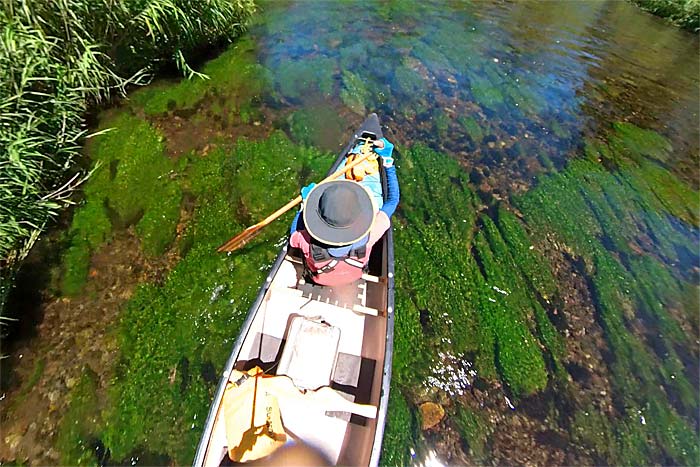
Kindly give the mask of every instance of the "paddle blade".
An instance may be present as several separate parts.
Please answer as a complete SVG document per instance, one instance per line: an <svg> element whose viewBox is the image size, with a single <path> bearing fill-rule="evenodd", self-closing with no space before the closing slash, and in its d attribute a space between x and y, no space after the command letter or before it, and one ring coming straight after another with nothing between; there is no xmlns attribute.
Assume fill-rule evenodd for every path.
<svg viewBox="0 0 700 467"><path fill-rule="evenodd" d="M256 224L256 225L249 227L245 230L236 236L232 238L225 243L220 246L217 250L219 252L229 252L234 251L241 248L258 235L261 231L264 225Z"/></svg>

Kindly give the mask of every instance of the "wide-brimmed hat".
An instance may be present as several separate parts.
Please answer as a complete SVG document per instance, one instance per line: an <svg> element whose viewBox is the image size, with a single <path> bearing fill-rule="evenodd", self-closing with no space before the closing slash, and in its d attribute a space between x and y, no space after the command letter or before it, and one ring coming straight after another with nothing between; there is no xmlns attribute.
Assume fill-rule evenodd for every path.
<svg viewBox="0 0 700 467"><path fill-rule="evenodd" d="M356 182L348 180L336 180L316 185L310 192L304 203L303 214L304 226L311 236L321 243L332 246L338 246L351 244L363 238L369 233L375 216L373 202L370 196L364 188Z"/></svg>

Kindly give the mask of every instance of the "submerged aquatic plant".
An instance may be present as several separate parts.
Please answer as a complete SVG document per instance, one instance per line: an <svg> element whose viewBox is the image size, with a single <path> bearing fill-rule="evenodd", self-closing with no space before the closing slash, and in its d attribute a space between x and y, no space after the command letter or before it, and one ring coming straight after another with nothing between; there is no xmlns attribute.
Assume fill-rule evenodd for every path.
<svg viewBox="0 0 700 467"><path fill-rule="evenodd" d="M700 402L677 350L681 348L697 357L692 344L693 337L682 331L680 323L687 318L673 315L672 310L686 307L685 296L697 290L683 270L684 256L691 255L696 265L699 238L695 219L684 214L686 209L698 211L697 191L686 203L677 204L679 193L694 192L666 170L648 162L647 158L658 159L657 150L668 151L668 142L657 134L626 124L616 124L605 146L599 147L596 153L605 157L591 157L591 150L587 151L587 158L574 161L561 173L541 179L537 188L514 200L530 227L542 235L552 235L584 263L595 305L595 311L614 359L608 364L613 384L620 402L621 418L616 419L596 413L589 422L584 419L594 409L586 408L586 415L576 414L572 428L572 437L591 449L610 442L602 451L608 463L646 463L660 459L670 459L679 464L696 464L699 454L696 429L684 414L695 413ZM664 190L654 189L657 170L664 171ZM657 334L651 346L643 326L648 326ZM600 163L607 159L617 161L611 172ZM658 243L652 249L645 249L647 235Z"/></svg>
<svg viewBox="0 0 700 467"><path fill-rule="evenodd" d="M139 446L148 445L150 451L166 454L180 463L191 462L217 381L206 376L206 368L220 369L225 361L233 341L266 270L260 265L270 265L277 251L275 242L286 233L287 224L281 220L266 229L259 239L245 246L245 254L228 256L216 252L216 247L231 235L285 202L297 189L298 181L317 176L330 166L331 158L318 150L292 144L286 136L278 132L263 141L252 142L242 139L233 147L217 147L204 156L194 158L183 175L188 189L196 199L193 219L183 234L182 243L189 246L182 259L167 276L162 285L143 284L126 306L118 332L121 353L116 382L112 387L106 425L101 437L115 458L123 458ZM291 173L295 176L278 177L282 173Z"/></svg>

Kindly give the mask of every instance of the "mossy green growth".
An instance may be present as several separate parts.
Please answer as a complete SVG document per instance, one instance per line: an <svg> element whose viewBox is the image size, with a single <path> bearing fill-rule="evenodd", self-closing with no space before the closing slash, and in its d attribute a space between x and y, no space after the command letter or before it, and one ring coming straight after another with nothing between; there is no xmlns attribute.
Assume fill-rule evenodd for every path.
<svg viewBox="0 0 700 467"><path fill-rule="evenodd" d="M418 422L414 413L397 385L392 384L389 400L386 425L382 445L382 451L380 461L380 465L389 467L404 466L410 465L412 460L411 451L411 447L416 445L419 431Z"/></svg>
<svg viewBox="0 0 700 467"><path fill-rule="evenodd" d="M61 279L61 290L63 294L68 296L77 295L81 290L87 278L90 265L91 253L110 237L112 226L105 209L104 193L98 194L86 190L86 201L75 210L72 222L67 234L69 241L68 248L64 251L62 260L63 266L63 271ZM95 184L99 184L99 178L106 173L107 169L104 165L96 168L89 183L95 180Z"/></svg>
<svg viewBox="0 0 700 467"><path fill-rule="evenodd" d="M642 158L630 159L630 154L649 155L654 150L667 150L657 137L644 133L646 143L622 146L620 142L638 131L625 124L617 127L613 143L600 142L595 148L587 147L587 158L572 162L562 173L542 178L537 188L514 200L534 234L553 236L585 264L598 317L614 360L609 365L613 385L625 408L622 419L605 428L606 418L599 414L590 416L602 438L586 428L581 429L582 442L590 447L600 447L614 435L615 446L600 450L607 463L647 463L672 461L681 464L695 464L699 455L696 428L681 414L696 413L698 405L697 391L693 391L686 372L675 349L692 345L668 310L683 306L688 282L678 271L679 251L697 251L697 238L692 233L694 228L673 215L670 199L674 199L682 189L656 189L646 180L653 179L673 188L682 184L666 170L662 180L659 166ZM612 173L600 164L601 154L624 163L614 164ZM654 249L643 251L644 239L639 235L648 235L657 242ZM654 345L640 330L649 325ZM577 427L586 425L581 415L577 415ZM695 199L687 208L697 209L699 201Z"/></svg>
<svg viewBox="0 0 700 467"><path fill-rule="evenodd" d="M137 222L137 232L141 238L143 250L147 253L153 255L161 254L173 239L179 216L179 207L182 195L179 185L175 179L178 167L176 161L166 156L163 136L147 122L137 117L124 113L118 116L103 122L103 126L116 128L106 134L98 137L90 154L92 158L111 170L109 180L101 179L95 182L100 184L101 193L94 196L103 196L121 225L126 225ZM88 191L89 198L92 192Z"/></svg>
<svg viewBox="0 0 700 467"><path fill-rule="evenodd" d="M545 363L537 340L529 328L529 304L512 285L514 280L510 274L508 260L503 257L503 253L494 248L480 231L476 236L474 245L488 284L492 289L489 299L495 305L481 311L486 326L493 333L495 349L495 361L499 374L515 397L527 396L542 389L547 385L547 373ZM490 222L488 218L484 218L486 224Z"/></svg>
<svg viewBox="0 0 700 467"><path fill-rule="evenodd" d="M534 289L546 300L553 298L557 293L557 285L549 264L545 258L538 252L529 235L525 232L523 224L509 211L501 204L498 209L497 224L500 233L504 241L508 244L509 250L515 263Z"/></svg>
<svg viewBox="0 0 700 467"><path fill-rule="evenodd" d="M43 358L39 358L35 363L30 379L26 381L19 390L17 396L10 400L10 405L7 409L7 413L11 413L14 407L17 407L21 405L27 397L32 389L39 381L43 375L47 361Z"/></svg>
<svg viewBox="0 0 700 467"><path fill-rule="evenodd" d="M617 122L612 125L613 131L608 141L611 151L615 153L638 162L645 158L662 162L666 161L672 149L671 145L667 139L652 130L647 130L626 122Z"/></svg>
<svg viewBox="0 0 700 467"><path fill-rule="evenodd" d="M336 60L325 57L317 57L294 61L289 60L278 65L275 75L275 82L282 95L290 99L298 100L302 100L311 94L317 94L327 97L332 94L334 87L334 77L337 72L337 65Z"/></svg>
<svg viewBox="0 0 700 467"><path fill-rule="evenodd" d="M440 73L444 73L450 75L458 73L451 60L446 57L439 49L440 48L445 47L445 44L436 44L436 46L429 45L422 41L415 41L412 45L411 54L418 60L423 63L426 68Z"/></svg>
<svg viewBox="0 0 700 467"><path fill-rule="evenodd" d="M178 109L182 110L194 108L207 97L219 96L235 107L260 94L270 86L271 78L269 71L257 63L255 50L256 44L249 35L240 38L225 51L213 60L208 61L201 71L207 78L195 76L190 79L182 79L176 83L168 82L156 83L140 89L130 95L131 105L144 111L147 115L155 115Z"/></svg>
<svg viewBox="0 0 700 467"><path fill-rule="evenodd" d="M263 141L240 140L233 148L218 147L201 157L194 156L187 172L187 187L196 197L194 217L184 233L190 248L160 286L149 284L142 285L126 306L119 328L121 356L102 439L115 458L122 458L141 446L148 446L149 451L168 455L178 464L190 463L198 442L216 382L206 378L207 368L216 375L222 368L253 298L277 252L276 244L286 234L288 223L281 220L266 228L260 237L234 255L220 255L215 248L251 223L250 219L259 220L297 194L300 180L316 179L329 167L332 157L316 150L294 145L279 131Z"/></svg>
<svg viewBox="0 0 700 467"><path fill-rule="evenodd" d="M402 183L402 202L396 227L395 245L396 251L397 303L407 312L396 315L396 335L394 359L394 376L397 381L418 383L425 373L426 367L444 345L439 339L448 336L452 344L444 350L458 354L476 350L479 341L475 338L478 320L469 298L472 293L469 280L472 272L477 269L469 255L460 255L459 251L466 252L471 239L474 220L473 210L467 207L459 217L443 210L442 206L473 206L475 197L468 187L468 179L456 162L448 157L421 146L416 146L401 154L398 171L399 181L410 179L411 183ZM421 322L421 316L429 322L430 334L425 335ZM443 183L452 178L452 184Z"/></svg>
<svg viewBox="0 0 700 467"><path fill-rule="evenodd" d="M500 214L498 227L488 216L481 216L482 230L474 237L477 225L475 196L468 187L468 178L457 161L418 145L403 153L399 163L399 179L411 181L402 185L402 202L395 228L397 305L403 312L396 317L396 334L394 358L394 379L404 385L417 384L426 372L426 361L439 361L438 352L473 356L479 375L486 379L502 378L517 398L543 389L549 379L540 346L551 355L560 377L562 372L563 342L538 301L556 295L556 284L546 260L529 248L532 243L516 217L505 211ZM448 210L444 206L456 207Z"/></svg>
<svg viewBox="0 0 700 467"><path fill-rule="evenodd" d="M342 77L343 87L340 92L340 97L343 103L359 115L366 115L366 108L370 97L370 93L360 77L356 74L346 70L343 72Z"/></svg>
<svg viewBox="0 0 700 467"><path fill-rule="evenodd" d="M88 149L88 154L95 162L95 168L84 188L85 202L76 209L68 235L69 243L64 254L61 288L64 295L75 295L80 292L87 278L92 253L111 236L112 223L122 226L137 222L137 232L141 239L143 251L152 255L160 255L173 240L179 216L179 208L182 195L177 181L172 179L178 167L176 163L165 155L163 137L147 122L126 112L116 115L108 115L100 127L111 130L104 134L97 136Z"/></svg>
<svg viewBox="0 0 700 467"><path fill-rule="evenodd" d="M99 431L99 415L97 392L97 376L91 369L85 369L78 382L70 391L68 407L60 422L56 446L61 455L61 465L94 465L97 461L93 444Z"/></svg>
<svg viewBox="0 0 700 467"><path fill-rule="evenodd" d="M467 133L471 140L476 144L481 144L484 136L483 130L479 124L473 116L459 116L458 121Z"/></svg>
<svg viewBox="0 0 700 467"><path fill-rule="evenodd" d="M449 126L450 120L446 113L441 109L438 108L433 111L432 115L433 125L434 130L438 137L442 139L446 137Z"/></svg>
<svg viewBox="0 0 700 467"><path fill-rule="evenodd" d="M497 85L492 82L486 77L473 73L469 75L470 88L473 99L480 105L489 109L494 110L498 109L504 102L504 98Z"/></svg>
<svg viewBox="0 0 700 467"><path fill-rule="evenodd" d="M573 443L588 450L595 456L596 463L608 462L612 465L620 463L620 459L617 450L617 443L611 422L605 414L601 412L592 404L578 411L573 415L569 430Z"/></svg>
<svg viewBox="0 0 700 467"><path fill-rule="evenodd" d="M314 105L305 107L294 112L288 118L290 136L297 142L305 145L333 151L339 151L339 142L346 143L343 140L346 136L347 131L345 127L346 123L339 115L338 110L328 106L320 105Z"/></svg>
<svg viewBox="0 0 700 467"><path fill-rule="evenodd" d="M425 84L421 76L414 69L410 68L407 64L403 64L395 69L394 72L393 83L395 88L401 95L415 99L415 96L424 94L425 88Z"/></svg>
<svg viewBox="0 0 700 467"><path fill-rule="evenodd" d="M486 448L486 444L492 431L492 427L484 416L470 408L458 406L454 419L461 437L466 443L471 454L477 461L486 459L488 455Z"/></svg>

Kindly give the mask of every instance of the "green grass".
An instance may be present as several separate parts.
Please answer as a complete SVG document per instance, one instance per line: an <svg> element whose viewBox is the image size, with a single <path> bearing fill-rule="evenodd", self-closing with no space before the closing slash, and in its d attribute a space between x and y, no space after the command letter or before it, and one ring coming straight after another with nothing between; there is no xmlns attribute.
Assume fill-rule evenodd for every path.
<svg viewBox="0 0 700 467"><path fill-rule="evenodd" d="M0 67L4 71L0 80L0 164L4 168L0 173L0 260L3 264L0 282L8 285L40 233L71 203L70 195L80 183L71 177L86 133L83 118L85 111L115 93L123 93L125 86L147 82L147 75L167 64L175 63L185 76L201 75L189 66L186 59L204 47L209 47L237 36L255 9L254 0L191 2L183 0L125 0L116 4L108 0L49 2L38 0L7 0L0 6ZM65 287L71 294L80 288L80 276L86 267L85 252L74 251L70 256L75 265ZM4 314L5 292L0 297L0 316ZM160 248L160 242L154 241L153 250Z"/></svg>

